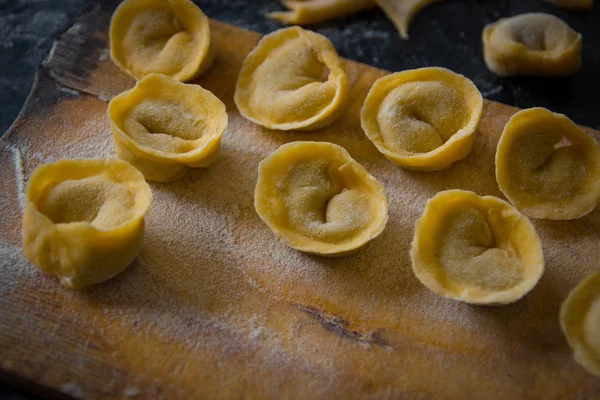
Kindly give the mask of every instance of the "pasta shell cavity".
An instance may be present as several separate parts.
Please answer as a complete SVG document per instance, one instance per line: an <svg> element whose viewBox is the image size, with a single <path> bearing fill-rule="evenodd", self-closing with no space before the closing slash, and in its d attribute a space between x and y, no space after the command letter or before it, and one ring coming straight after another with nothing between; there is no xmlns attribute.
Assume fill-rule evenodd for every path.
<svg viewBox="0 0 600 400"><path fill-rule="evenodd" d="M110 31L110 43L111 57L118 67L132 77L138 80L151 73L161 73L179 81L188 81L200 75L210 67L214 59L215 53L211 45L209 21L203 12L190 0L125 0L115 11L111 20Z"/></svg>
<svg viewBox="0 0 600 400"><path fill-rule="evenodd" d="M150 205L152 197L150 189L141 173L122 160L76 159L60 161L38 167L33 173L29 181L26 195L27 201L23 218L22 234L24 254L30 262L40 269L59 277L65 286L76 288L104 281L119 273L132 262L141 245L144 227L143 218Z"/></svg>
<svg viewBox="0 0 600 400"><path fill-rule="evenodd" d="M466 156L471 150L474 134L482 113L483 99L480 92L470 80L447 69L434 67L403 71L386 76L376 81L369 92L361 112L361 122L366 135L385 156L398 165L406 168L424 170L439 170Z"/></svg>
<svg viewBox="0 0 600 400"><path fill-rule="evenodd" d="M349 155L347 151L341 147L330 143L310 142L294 142L282 146L260 163L255 194L255 207L259 216L282 241L292 248L309 253L331 256L339 256L352 253L382 232L388 219L386 195L383 186Z"/></svg>
<svg viewBox="0 0 600 400"><path fill-rule="evenodd" d="M574 357L576 361L594 375L600 376L600 271L584 279L569 295L561 307L560 316L560 324L569 344L574 352Z"/></svg>
<svg viewBox="0 0 600 400"><path fill-rule="evenodd" d="M582 37L559 18L551 15L540 13L528 13L500 20L485 27L482 37L485 62L490 70L500 76L529 75L537 76L562 75L569 75L577 71L581 65Z"/></svg>
<svg viewBox="0 0 600 400"><path fill-rule="evenodd" d="M472 192L460 190L447 190L439 193L428 201L423 214L416 224L411 251L412 268L418 279L434 293L452 299L474 304L493 305L511 303L521 298L535 286L543 273L544 263L540 240L531 222L507 202L492 196L479 196Z"/></svg>
<svg viewBox="0 0 600 400"><path fill-rule="evenodd" d="M118 156L138 168L147 179L161 182L175 180L184 175L189 168L206 167L213 161L220 148L221 138L227 126L228 120L225 105L210 92L197 85L186 84L173 80L166 76L152 73L139 81L134 88L115 97L109 104L108 113Z"/></svg>
<svg viewBox="0 0 600 400"><path fill-rule="evenodd" d="M507 123L498 144L496 155L496 177L500 188L509 200L523 213L534 218L562 220L579 218L591 212L600 201L600 145L564 115L554 113L542 108L534 108L518 112Z"/></svg>
<svg viewBox="0 0 600 400"><path fill-rule="evenodd" d="M263 38L245 60L237 82L235 97L235 102L241 114L246 118L269 129L288 130L307 130L320 128L332 122L340 113L348 100L349 82L341 61L330 41L323 36L297 27L289 27L275 32Z"/></svg>

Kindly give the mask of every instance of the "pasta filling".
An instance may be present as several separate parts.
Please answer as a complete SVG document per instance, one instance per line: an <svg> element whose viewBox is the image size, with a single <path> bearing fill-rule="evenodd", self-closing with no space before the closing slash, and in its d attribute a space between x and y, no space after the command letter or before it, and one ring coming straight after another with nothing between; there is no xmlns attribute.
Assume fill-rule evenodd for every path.
<svg viewBox="0 0 600 400"><path fill-rule="evenodd" d="M379 109L377 117L382 140L389 149L395 152L408 153L424 153L432 151L441 146L468 122L470 115L468 104L457 90L438 81L416 81L402 84L390 92L383 101Z"/></svg>

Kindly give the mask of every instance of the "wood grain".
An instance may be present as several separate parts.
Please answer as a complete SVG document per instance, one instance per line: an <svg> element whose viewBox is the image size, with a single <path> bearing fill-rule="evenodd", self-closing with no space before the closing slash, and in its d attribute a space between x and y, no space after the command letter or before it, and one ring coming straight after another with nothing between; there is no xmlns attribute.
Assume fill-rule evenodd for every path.
<svg viewBox="0 0 600 400"><path fill-rule="evenodd" d="M351 101L345 113L332 126L311 133L282 133L265 130L241 118L233 103L234 83L245 55L259 39L260 35L211 20L212 35L219 53L215 65L196 82L216 94L228 106L229 122L221 155L210 169L196 171L175 184L151 184L156 198L147 219L145 244L137 261L116 279L81 292L64 289L52 278L37 272L20 256L20 193L29 174L40 163L63 157L114 156L106 113L106 100L135 84L111 63L106 47L109 10L99 7L80 17L56 42L19 119L0 142L1 191L0 218L0 370L5 379L17 379L51 396L77 398L390 398L413 399L597 399L600 395L600 383L574 362L558 325L558 305L581 278L598 268L600 210L576 221L534 221L544 245L547 266L545 275L530 295L514 305L496 308L475 307L435 297L411 273L408 252L414 221L420 214L427 199L442 189L460 188L501 197L494 178L493 153L504 124L517 109L487 101L472 154L439 174L400 170L378 153L360 129L359 111L370 85L387 72L348 61L345 65L352 83ZM390 220L383 235L353 256L330 260L295 252L277 241L256 215L251 204L258 162L281 144L296 140L323 140L341 144L386 186L390 204ZM587 130L598 139L600 133Z"/></svg>

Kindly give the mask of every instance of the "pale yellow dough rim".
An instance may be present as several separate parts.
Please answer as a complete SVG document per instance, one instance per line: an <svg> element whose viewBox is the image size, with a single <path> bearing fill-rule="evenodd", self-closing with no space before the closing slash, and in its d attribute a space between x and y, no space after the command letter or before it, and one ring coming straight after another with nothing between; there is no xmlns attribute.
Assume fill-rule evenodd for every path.
<svg viewBox="0 0 600 400"><path fill-rule="evenodd" d="M494 196L480 196L473 192L457 189L440 192L428 200L421 216L415 223L415 229L410 251L412 270L419 281L437 295L454 300L476 305L502 305L516 302L530 292L537 284L544 272L544 259L541 242L531 221L507 202ZM470 291L468 287L461 293L456 295L447 290L440 282L437 276L438 265L431 265L424 260L428 255L424 254L422 247L429 248L435 246L427 246L425 242L431 242L436 233L426 228L433 222L438 222L440 218L434 219L430 217L439 215L438 208L446 208L447 202L461 195L465 200L482 206L487 209L498 208L504 208L503 216L506 212L518 218L521 229L526 229L526 236L535 246L529 249L534 262L524 266L525 269L523 279L520 283L508 289L500 291L490 291L487 296L475 299L470 296Z"/></svg>
<svg viewBox="0 0 600 400"><path fill-rule="evenodd" d="M325 126L333 122L343 111L348 100L350 88L350 84L342 62L333 45L325 36L301 28L297 26L281 29L264 36L247 56L244 61L236 83L234 101L241 115L245 118L263 127L274 130L314 130ZM273 123L255 118L248 104L247 99L250 94L248 87L254 72L270 54L287 41L296 37L303 37L319 52L319 56L324 57L322 61L336 78L336 93L329 106L325 107L320 113L302 121L287 123Z"/></svg>
<svg viewBox="0 0 600 400"><path fill-rule="evenodd" d="M593 354L589 349L581 329L588 312L590 304L596 296L600 298L600 271L586 277L570 292L568 296L562 304L560 310L560 324L567 341L573 352L574 359L589 372L600 377L600 354Z"/></svg>
<svg viewBox="0 0 600 400"><path fill-rule="evenodd" d="M540 70L539 76L550 76L554 75L559 76L571 75L581 67L582 35L578 32L574 31L565 21L551 14L543 13L525 13L510 17L502 18L493 23L486 25L482 32L482 39L484 58L485 63L491 71L500 76L537 75L530 72L518 72L519 64L526 64L534 61L544 66ZM491 40L491 36L498 25L502 23L523 15L531 15L529 14L551 16L565 24L577 34L577 39L573 41L569 47L563 51L559 53L547 50L532 50L527 48L524 44L512 41L497 43ZM557 72L546 72L545 69L550 64L556 64ZM516 68L516 72L507 72L502 69L505 63L511 64L511 71ZM562 61L566 65L560 65ZM575 61L579 58L579 62Z"/></svg>
<svg viewBox="0 0 600 400"><path fill-rule="evenodd" d="M91 158L89 159L64 159L54 162L38 166L33 172L29 179L26 191L26 207L38 217L52 225L57 229L64 230L71 230L75 233L79 228L93 231L99 236L111 237L122 232L127 232L141 223L151 204L153 196L150 188L141 172L125 161L118 159L103 159ZM121 174L125 172L128 176L128 187L134 188L135 197L140 199L140 203L135 205L135 213L131 218L119 225L106 229L99 228L86 221L81 221L65 223L56 223L38 209L37 203L44 195L48 186L55 186L59 183L77 176L80 178L91 177L107 170ZM97 174L87 174L81 175L77 173L81 167L86 168L91 165L97 168ZM62 179L56 179L57 172Z"/></svg>
<svg viewBox="0 0 600 400"><path fill-rule="evenodd" d="M121 48L121 43L122 37L117 31L117 27L121 28L121 24L130 25L131 19L124 20L128 13L135 15L134 11L139 8L139 4L146 3L148 8L169 8L175 15L183 13L187 15L191 15L200 22L202 30L199 32L190 32L195 38L202 41L196 45L195 57L187 63L181 71L169 77L173 79L184 82L194 79L210 68L214 61L216 54L214 47L211 43L211 34L209 21L207 17L199 7L190 0L124 0L115 10L111 18L109 32L110 54L112 60L119 69L134 79L139 80L148 75L136 76L126 65L126 57ZM123 32L128 31L124 28Z"/></svg>
<svg viewBox="0 0 600 400"><path fill-rule="evenodd" d="M142 157L157 161L171 161L190 166L202 161L205 157L209 157L220 145L222 137L228 125L228 117L225 105L211 92L198 85L185 83L174 80L165 75L155 73L144 76L133 88L118 95L109 102L107 112L112 130L114 135L127 144L126 149L135 149ZM210 99L214 106L221 109L219 120L209 120L210 132L205 133L209 136L203 145L191 151L184 153L175 153L162 151L141 144L134 140L122 127L122 123L131 108L146 98L142 96L145 84L150 84L154 81L164 86L165 94L170 97L183 91L196 91L195 95ZM129 100L137 97L136 102ZM183 96L178 100L183 100Z"/></svg>
<svg viewBox="0 0 600 400"><path fill-rule="evenodd" d="M440 67L426 67L393 73L377 80L370 89L361 110L361 125L366 135L369 139L383 155L399 166L409 169L432 171L443 169L468 155L472 147L473 139L483 111L483 97L473 82L467 78L448 69ZM454 80L468 97L475 96L477 104L470 111L470 118L467 124L450 137L443 145L429 152L404 155L390 150L380 139L380 133L377 115L382 102L391 91L404 83L420 81L438 81L442 82L446 80Z"/></svg>
<svg viewBox="0 0 600 400"><path fill-rule="evenodd" d="M513 205L523 213L532 218L556 220L567 220L580 218L592 212L600 200L600 145L565 115L553 112L541 107L537 107L519 111L512 116L505 126L497 146L495 161L496 166L495 171L497 183L501 191ZM549 120L562 128L562 133L574 145L591 153L590 158L595 161L587 171L589 181L596 184L589 190L573 198L570 204L556 204L552 202L529 205L518 197L524 193L513 190L511 176L509 169L511 162L508 156L515 140L519 137L528 133L519 130L521 124L528 123L531 119L538 120Z"/></svg>
<svg viewBox="0 0 600 400"><path fill-rule="evenodd" d="M300 141L284 144L260 162L258 168L258 177L255 189L254 198L255 209L260 218L283 243L296 250L312 254L330 257L337 257L352 254L382 233L388 221L388 206L387 197L383 185L361 165L351 157L349 153L342 147L333 143L323 142ZM382 202L383 208L378 214L379 218L372 220L368 228L362 231L361 237L344 244L332 244L320 241L286 229L280 229L278 225L271 220L269 207L260 199L265 198L264 190L265 186L264 180L267 170L271 169L271 164L280 162L281 157L285 158L286 153L302 148L308 155L312 146L328 147L337 152L361 174L369 186L374 189L378 197Z"/></svg>

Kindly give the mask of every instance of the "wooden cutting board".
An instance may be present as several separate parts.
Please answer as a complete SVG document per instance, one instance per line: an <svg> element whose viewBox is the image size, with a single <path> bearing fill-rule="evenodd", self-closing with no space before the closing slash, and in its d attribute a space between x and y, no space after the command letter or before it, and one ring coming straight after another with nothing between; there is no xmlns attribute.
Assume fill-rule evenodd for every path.
<svg viewBox="0 0 600 400"><path fill-rule="evenodd" d="M151 184L155 199L146 220L146 238L138 259L123 273L109 282L79 291L66 289L28 264L20 252L21 211L26 180L37 165L64 157L114 157L106 111L108 99L135 84L112 64L108 56L107 33L110 13L99 7L80 17L56 42L51 55L37 75L36 84L18 120L0 142L0 376L48 396L82 398L390 398L417 399L599 399L600 383L575 363L558 324L559 305L578 281L599 267L600 209L576 221L535 221L547 259L546 272L533 292L517 303L506 307L476 307L436 297L412 275L408 252L414 225L427 199L443 189L459 188L502 197L494 178L494 151L503 126L516 109L488 100L471 155L447 169L433 174L399 169L377 152L360 128L359 111L370 85L387 72L349 61L345 64L352 83L351 100L345 113L331 127L308 133L272 132L242 119L233 103L234 84L243 59L261 36L214 20L211 25L218 56L215 65L197 81L227 104L229 123L219 158L208 170L195 170L181 181L170 184ZM339 143L386 186L391 217L383 234L356 254L338 259L327 259L296 252L276 240L254 211L252 198L258 162L281 144L297 140L318 140ZM588 133L600 140L600 133L589 129Z"/></svg>

